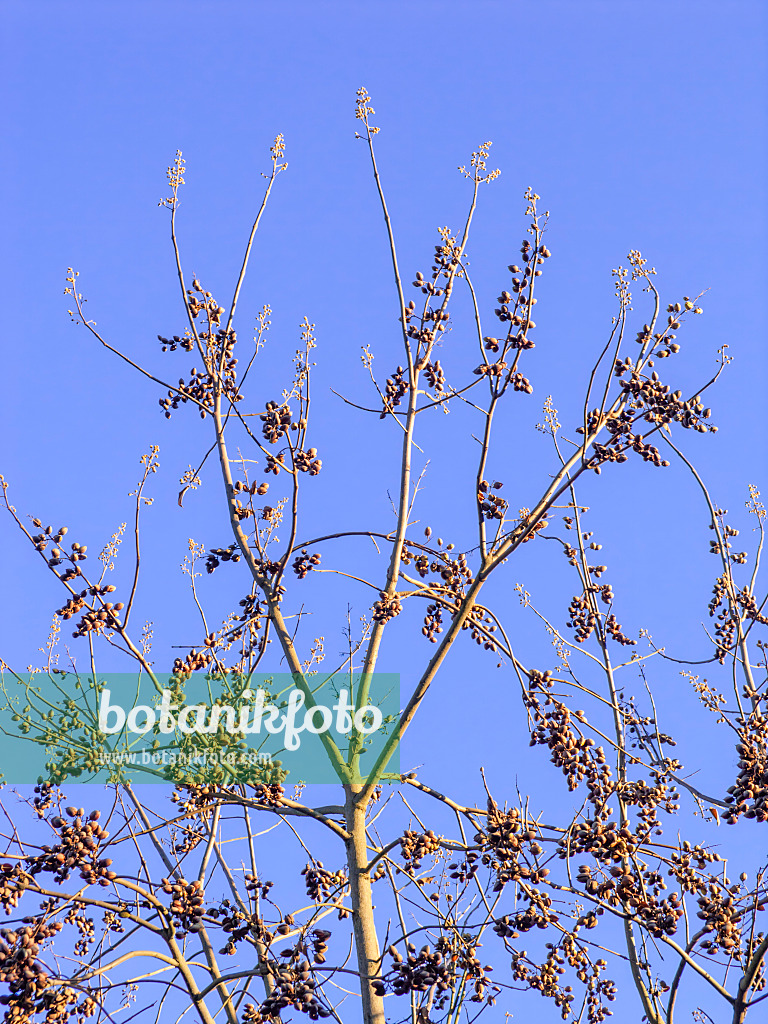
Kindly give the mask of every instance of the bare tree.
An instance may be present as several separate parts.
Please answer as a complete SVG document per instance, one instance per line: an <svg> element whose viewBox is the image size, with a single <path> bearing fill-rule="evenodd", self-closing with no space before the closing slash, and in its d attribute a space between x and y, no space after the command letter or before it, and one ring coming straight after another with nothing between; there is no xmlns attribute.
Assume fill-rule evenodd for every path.
<svg viewBox="0 0 768 1024"><path fill-rule="evenodd" d="M98 691L98 653L118 653L162 691L145 635L137 638L131 617L140 582L140 514L159 461L156 447L143 459L134 512L135 564L124 600L113 603L108 578L122 535L106 544L97 572L87 570L88 548L35 517L29 527L2 484L5 508L67 593L49 641L44 675L62 699L46 707L28 679L4 665L4 685L18 733L50 751L50 772L27 801L40 823L33 829L6 803L1 898L9 919L0 943L0 971L7 1022L196 1017L254 1024L304 1015L372 1024L505 1018L520 990L536 990L554 1003L553 1017L596 1024L609 1017L617 970L634 987L647 1022L672 1024L682 983L691 981L695 998L736 1024L764 1000L767 937L757 924L768 894L763 868L732 883L724 859L703 838L720 819L735 824L768 818L765 647L752 633L767 622L756 588L766 514L754 487L747 506L760 536L755 553L733 551L734 528L679 445L681 431L714 432L703 396L730 360L723 347L713 376L688 396L663 382L655 365L679 353L678 331L702 310L694 296L663 305L651 268L636 250L615 274L616 313L602 349L588 358L581 422L565 432L549 398L539 428L552 441L547 485L522 508L510 508L495 467L506 464L493 440L501 404L532 394L524 363L533 346L535 289L550 256L539 195L526 190L527 233L494 312L496 336L484 334L483 311L468 269L467 244L481 187L495 179L486 142L462 170L471 190L467 218L458 234L443 228L428 273L416 272L409 300L375 154L370 97L360 89L356 111L386 229L398 308L399 363L382 383L365 348L374 399L347 402L390 431L401 451L395 526L313 536L311 478L325 470L311 439L310 392L314 327L305 320L293 378L280 399L248 407L244 388L270 324L269 306L259 312L256 339L242 362L234 321L254 239L285 157L282 136L271 149L271 168L228 309L185 271L175 229L185 164L180 153L168 172L171 237L187 322L181 334L159 338L163 351L192 353L197 364L188 377L170 384L112 345L85 313L75 270L67 277L73 317L102 345L166 393L159 401L166 417L189 405L212 425L210 447L182 479L181 505L209 460L218 466L232 536L226 548L191 544L185 565L201 624L199 642L173 663L171 679L178 698L194 673L238 690L258 670L286 667L311 710L323 644L302 626L300 588L335 543L336 571L373 598L359 634L346 624L349 652L338 672L357 669L354 709L372 706L371 681L396 618L415 619L430 645L374 765L365 762L365 736L357 727L346 751L324 735L325 753L338 779L338 802L318 806L285 774L234 777L219 766L200 778L179 767L165 770L172 812L138 794L122 768L112 767L111 806L103 811L68 805L62 787L95 771L108 742L92 703L77 694L87 678ZM660 473L675 461L699 485L720 568L711 602L711 670L724 672L730 697L681 664L713 725L733 732L740 771L724 797L698 791L672 750L654 674L671 658L646 632L623 628L606 566L599 563L599 514L578 499L579 482L636 458ZM543 747L568 789L543 810L510 782L501 794L484 784L480 800L467 806L412 770L392 775L392 758L462 633L513 670L532 747ZM417 492L426 491L416 424L449 408L468 420L477 442L475 464L457 467L456 486L470 487L475 507L472 541L462 550L414 524ZM531 541L545 558L556 547L575 582L567 612L541 607L521 585L517 596L555 645L551 667L533 667L486 596L486 586ZM462 383L450 385L439 356L451 322L451 298L463 288L473 315L459 330L477 346ZM247 592L219 628L211 625L198 579L229 562L246 581ZM58 667L57 641L62 620L87 647L87 672ZM376 578L358 565L360 537L374 542L386 563ZM632 333L631 284L647 294L648 320ZM627 696L626 677L645 684L641 699ZM226 754L232 739L220 731L211 741ZM680 813L683 796L702 816ZM280 869L273 884L263 864ZM271 486L280 494L260 504Z"/></svg>

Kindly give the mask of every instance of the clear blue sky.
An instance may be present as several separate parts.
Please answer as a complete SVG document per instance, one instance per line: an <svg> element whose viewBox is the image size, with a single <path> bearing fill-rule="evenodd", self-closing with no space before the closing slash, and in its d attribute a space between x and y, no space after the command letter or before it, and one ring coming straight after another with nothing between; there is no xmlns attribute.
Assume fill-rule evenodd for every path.
<svg viewBox="0 0 768 1024"><path fill-rule="evenodd" d="M162 420L156 390L98 348L65 316L64 269L75 265L92 315L113 343L171 378L188 368L183 358L160 355L154 336L182 330L164 211L165 168L180 147L189 168L179 224L186 264L217 294L227 295L260 189L267 148L278 131L286 136L289 171L277 184L241 304L241 333L248 335L256 309L269 301L275 323L253 398L259 405L283 387L302 315L318 324L316 414L325 470L315 485L313 515L319 528L388 522L387 489L395 486L391 435L378 431L373 460L359 447L345 464L343 446L375 424L339 404L328 386L365 398L359 346L371 342L382 370L397 364L395 311L384 238L363 148L354 138L354 94L364 84L374 97L381 166L407 275L427 267L438 224L459 225L467 194L456 168L486 138L503 176L484 192L470 253L484 308L491 308L524 231L522 191L532 184L552 214L548 244L555 254L540 291L538 345L527 366L536 389L509 436L510 460L497 471L517 474L512 504L528 505L549 468L535 423L547 393L564 412L578 407L569 386L585 377L585 356L602 346L613 310L610 271L637 247L656 265L665 299L710 289L675 372L681 384L703 379L724 341L736 359L712 400L720 432L716 438L685 437L723 505L742 508L747 482L765 483L765 9L760 3L459 3L381 4L164 1L159 3L5 3L3 151L5 335L2 467L19 510L64 523L95 551L127 515L139 456L152 442L161 444L160 499L147 522L147 588L143 613L153 621L160 660L191 620L177 571L188 535L213 547L228 538L212 489L182 514L174 504L178 476L205 449L199 423L191 416ZM625 625L670 628L696 647L714 567L698 555L707 545L706 517L682 472L633 467L605 482L614 513L602 526ZM5 522L4 658L21 668L34 661L60 596ZM507 579L547 593L548 569L529 558ZM445 503L436 530L460 532L461 501ZM654 604L644 596L658 574L665 599ZM439 453L428 481L443 498ZM322 626L328 643L341 642L337 620ZM458 457L472 444L466 435L451 442ZM381 668L405 671L394 652ZM216 579L211 592L223 602L226 587ZM681 578L689 605L674 596Z"/></svg>
<svg viewBox="0 0 768 1024"><path fill-rule="evenodd" d="M154 621L158 668L169 668L170 644L198 642L197 627L178 569L190 535L210 547L230 542L214 478L182 514L175 502L179 475L208 447L198 419L179 413L167 424L156 405L161 393L121 365L69 323L63 291L66 267L77 267L90 314L109 339L145 365L174 379L189 368L188 358L160 354L155 337L184 329L167 234L165 169L179 147L189 168L179 222L185 262L223 302L229 294L275 133L285 133L288 164L266 216L240 306L240 335L247 338L257 309L269 302L274 326L252 395L255 409L285 386L302 316L317 324L316 434L325 469L314 485L307 532L314 536L330 526L389 528L387 489L396 489L392 430L340 405L329 386L366 400L359 346L371 343L379 369L390 372L401 359L385 240L363 146L354 140L354 91L363 84L373 96L379 157L406 276L428 268L438 225L459 226L468 194L456 168L486 138L503 176L484 192L469 250L482 304L489 315L525 231L522 192L531 184L552 214L548 243L554 254L539 293L537 348L526 365L536 390L510 422L497 465L513 505L530 505L550 468L535 423L548 393L572 423L590 355L603 346L614 310L611 271L636 247L655 265L665 301L706 290L704 313L681 337L683 355L669 377L693 387L713 369L716 349L726 342L735 360L711 400L718 436L683 438L723 506L742 510L748 481L768 489L764 419L766 384L765 280L766 74L765 3L611 0L381 3L160 0L127 2L2 2L4 38L2 150L4 329L1 467L18 510L69 528L94 554L129 513L140 454L160 443L162 468L146 523L146 579L140 614ZM707 516L683 471L631 466L588 486L582 500L604 510L594 518L628 632L649 625L657 641L698 657L708 653L700 630L717 564L707 556ZM467 799L477 796L477 747L499 786L509 784L508 723L517 710L508 672L464 649L431 701L403 759L426 763L425 779L450 775ZM5 578L0 656L19 669L39 661L51 615L63 597L6 520L1 523ZM552 593L560 572L526 549L495 592L528 661L544 663L550 649L518 607L511 586L519 580L562 623L570 592ZM427 478L438 507L428 521L458 545L471 527L471 488L457 498L441 477L447 461L437 452ZM309 631L323 633L330 653L343 648L343 609L350 598L357 616L371 605L323 576L324 592L307 583L307 605L319 594L326 612ZM674 671L665 670L667 726L695 749L699 711ZM385 653L380 668L408 675L427 651L415 623ZM248 587L220 570L207 592L217 610ZM451 439L451 454L461 461L473 445L466 432ZM474 702L459 733L454 712L469 691ZM376 437L369 449L358 440L368 428ZM525 742L522 722L512 738Z"/></svg>
<svg viewBox="0 0 768 1024"><path fill-rule="evenodd" d="M213 547L227 539L211 493L181 514L173 501L178 478L206 443L192 415L163 422L154 390L68 323L63 287L66 266L76 266L91 314L113 343L171 378L189 367L177 356L161 356L154 338L182 327L161 196L165 194L165 168L180 147L188 165L179 229L186 263L218 296L229 292L274 135L285 133L289 165L266 217L241 305L240 332L248 334L257 308L269 301L274 325L253 401L261 403L283 387L302 316L318 324L316 413L326 469L317 482L312 513L320 527L387 520L386 489L395 487L394 465L384 454L394 439L329 395L328 386L365 398L359 346L370 342L384 371L398 363L394 305L384 238L363 148L354 138L354 94L364 84L374 97L381 165L407 276L427 267L438 224L458 225L468 196L456 168L482 140L493 139L492 160L503 176L484 191L470 252L481 299L489 313L524 230L522 191L532 184L552 214L548 243L555 254L540 292L538 346L527 366L536 389L510 437L520 482L512 504L528 505L549 468L540 436L532 429L547 393L563 411L578 406L569 386L585 377L585 356L602 346L613 310L610 271L637 247L655 264L666 299L710 289L675 372L681 384L704 379L724 341L736 359L712 401L721 430L716 438L685 437L724 506L742 507L746 485L765 476L765 18L762 4L542 3L355 4L179 3L3 4L6 37L4 151L6 335L3 468L19 510L66 523L96 550L126 516L139 456L151 442L161 444L160 504L147 522L147 617L154 619L157 648L191 639L178 633L188 613L175 598L164 608L150 598L159 581L183 603L177 568L188 535ZM697 631L713 567L697 555L707 538L706 518L680 470L662 474L639 465L604 482L614 507L611 564L617 590L625 586L623 622ZM6 571L16 583L4 612L3 658L23 668L33 660L60 596L10 531L5 542ZM670 598L661 616L641 596L654 579L654 558L691 583L692 605ZM343 444L373 428L376 459L357 449L345 479ZM509 574L532 588L548 569L532 563ZM343 485L353 484L354 509L338 510ZM439 454L427 482L441 495ZM441 532L462 529L445 508ZM459 456L471 443L466 435L450 440ZM626 527L634 539L631 552L619 540Z"/></svg>

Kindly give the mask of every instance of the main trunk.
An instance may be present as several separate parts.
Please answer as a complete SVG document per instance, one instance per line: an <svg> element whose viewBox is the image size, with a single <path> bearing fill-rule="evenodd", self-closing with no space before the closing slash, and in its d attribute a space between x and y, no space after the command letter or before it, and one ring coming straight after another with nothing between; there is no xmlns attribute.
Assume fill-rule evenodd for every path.
<svg viewBox="0 0 768 1024"><path fill-rule="evenodd" d="M382 997L376 994L372 988L371 981L380 976L381 968L380 953L373 912L371 878L367 868L369 858L368 854L365 823L365 808L354 804L355 793L360 787L347 786L346 821L350 838L347 843L347 858L353 919L353 925L362 1000L362 1024L386 1024Z"/></svg>

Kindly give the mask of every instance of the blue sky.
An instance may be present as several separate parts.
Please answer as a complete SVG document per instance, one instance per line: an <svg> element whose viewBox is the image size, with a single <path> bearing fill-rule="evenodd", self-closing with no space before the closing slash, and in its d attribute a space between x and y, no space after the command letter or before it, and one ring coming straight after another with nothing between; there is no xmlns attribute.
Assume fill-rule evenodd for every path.
<svg viewBox="0 0 768 1024"><path fill-rule="evenodd" d="M189 413L165 422L156 403L162 394L100 349L66 317L65 270L74 265L91 315L112 343L171 380L189 369L189 359L160 353L155 337L184 329L164 212L165 169L180 148L188 164L179 228L185 266L223 300L229 294L276 133L285 134L289 169L276 184L240 304L240 335L249 336L257 309L270 303L273 326L251 397L255 409L286 385L302 316L317 324L316 442L325 463L306 514L309 536L333 527L389 529L387 490L395 491L397 442L389 426L343 406L329 388L370 403L359 348L369 343L386 374L398 363L396 310L384 234L363 145L355 140L354 91L363 84L373 97L379 159L406 277L429 267L438 225L459 227L469 194L456 168L487 138L502 177L484 190L469 251L480 300L489 317L525 231L523 190L531 184L552 216L547 242L553 253L539 292L537 346L525 369L536 389L505 423L497 464L512 505L530 505L552 466L543 438L534 429L547 394L573 423L592 354L603 346L614 310L611 271L636 247L654 264L665 302L708 289L670 378L694 388L712 372L717 348L726 343L735 359L711 398L718 435L682 438L722 504L739 520L750 482L766 490L765 4L755 2L574 2L267 3L260 0L41 3L2 3L5 38L2 189L5 209L2 253L5 302L2 467L17 509L62 525L95 553L129 514L140 454L159 443L162 468L145 522L146 578L139 614L153 621L159 669L171 658L170 646L199 640L179 568L189 536L212 547L230 542L214 478L179 511L177 478L207 447L204 426ZM626 631L646 626L679 654L707 655L701 627L717 566L708 557L707 514L684 471L633 464L585 485ZM509 784L510 745L526 743L509 674L464 648L417 723L404 756L474 800L479 753L500 787ZM1 522L6 587L2 598L2 659L21 669L36 661L61 594L6 520ZM511 587L519 580L562 623L570 592L558 565L535 542L495 588L528 662L550 658L548 643L521 610ZM423 519L460 546L471 527L471 488L453 487L449 465L467 458L473 443L461 423L430 454ZM319 602L317 625L331 654L342 648L345 603L363 615L368 601L327 576L306 586L306 603ZM662 670L667 726L692 754L700 744L700 711L675 671ZM428 652L415 623L384 651L381 669L409 674ZM205 585L217 611L248 588L221 571ZM461 327L456 327L444 363L460 365ZM348 565L370 555L349 548ZM441 421L424 427L432 444ZM637 295L638 327L646 318Z"/></svg>
<svg viewBox="0 0 768 1024"><path fill-rule="evenodd" d="M316 423L326 469L317 483L310 524L386 523L388 490L395 483L393 438L341 404L327 388L366 396L359 346L370 343L386 373L397 363L395 311L385 241L363 147L354 137L354 94L361 84L371 92L379 126L378 151L406 275L427 267L439 224L459 225L468 195L456 168L486 138L503 176L483 191L470 253L481 300L489 313L524 231L522 191L532 184L552 214L548 242L554 253L539 293L539 344L528 365L536 391L508 426L510 451L520 505L529 504L549 469L542 438L532 430L548 393L565 415L577 408L588 355L602 347L614 308L610 272L636 247L657 267L665 300L709 289L675 372L681 385L705 379L723 342L735 358L712 400L720 434L685 440L725 507L742 508L748 481L759 485L765 472L764 390L765 386L765 18L762 4L674 3L537 3L408 4L165 3L6 4L4 151L6 333L3 470L19 510L66 523L96 550L127 516L140 454L159 442L163 467L146 533L148 576L144 613L154 621L158 652L179 641L188 617L178 570L188 535L213 547L227 539L212 487L183 514L174 506L178 476L205 449L201 425L189 417L163 422L155 390L69 324L63 292L65 267L76 266L91 314L110 340L150 367L174 377L187 366L159 353L154 337L182 329L164 212L165 168L180 147L189 169L179 223L185 262L218 295L229 291L275 133L285 133L289 165L266 216L241 304L241 332L248 333L257 309L270 302L274 323L253 402L260 404L284 385L302 316L318 324ZM704 558L707 518L684 473L633 466L588 491L606 495L611 512L600 520L627 623L671 630L696 648L713 569ZM3 658L23 668L34 660L60 596L5 522L6 571L15 584L5 597ZM428 476L448 534L464 530L452 497L438 449ZM511 578L548 590L550 569L530 556L498 591L511 610ZM451 459L469 453L467 431L450 438ZM346 449L371 427L371 447ZM229 586L211 581L213 599L224 601ZM674 597L681 578L690 602ZM382 668L401 670L395 653Z"/></svg>
<svg viewBox="0 0 768 1024"><path fill-rule="evenodd" d="M257 308L270 302L274 322L253 401L260 404L285 384L302 316L317 324L316 424L326 469L317 482L310 522L325 526L387 520L387 489L395 486L394 439L332 397L329 386L362 400L367 393L359 346L370 343L386 373L400 360L386 245L363 147L354 137L354 90L365 84L376 107L379 157L407 276L428 265L439 224L459 225L469 196L456 168L486 138L503 176L484 190L469 251L481 300L489 314L524 231L522 191L532 184L552 214L548 243L554 254L539 292L539 343L527 366L536 391L509 425L520 506L530 503L550 468L543 440L533 429L547 393L564 414L577 408L588 355L601 348L614 311L611 272L636 247L657 267L665 300L710 289L674 373L682 385L706 379L724 342L735 358L712 401L720 434L685 439L725 507L743 507L747 484L764 476L765 300L765 18L759 3L717 4L561 3L488 3L356 4L168 3L3 5L11 47L6 64L4 277L10 310L6 337L3 469L18 509L65 523L98 548L127 516L140 455L152 442L162 445L157 504L146 524L147 616L154 621L157 651L180 641L187 613L178 570L188 535L213 547L227 539L212 487L182 515L174 502L179 474L204 451L205 437L192 416L163 422L155 390L69 324L63 292L65 267L76 266L92 317L113 343L172 379L188 366L159 353L154 337L182 329L164 212L157 208L174 151L182 148L189 169L179 219L184 261L218 295L228 292L259 192L269 146L277 131L286 136L289 170L280 180L259 237L241 305L241 332L249 332ZM708 538L704 511L683 473L632 466L588 492L610 496L600 523L624 601L623 622L672 629L696 646L713 568L700 555ZM59 596L13 532L6 533L6 567L16 585L5 611L5 659L26 668L41 645ZM546 592L549 568L533 557L504 583L542 581ZM427 479L439 503L451 495L437 449ZM451 500L442 506L442 532L465 530ZM470 453L466 430L450 436L451 459ZM372 447L343 450L369 428ZM676 600L673 580L684 579L691 601ZM648 602L650 586L662 586L663 601ZM157 586L174 597L158 608Z"/></svg>

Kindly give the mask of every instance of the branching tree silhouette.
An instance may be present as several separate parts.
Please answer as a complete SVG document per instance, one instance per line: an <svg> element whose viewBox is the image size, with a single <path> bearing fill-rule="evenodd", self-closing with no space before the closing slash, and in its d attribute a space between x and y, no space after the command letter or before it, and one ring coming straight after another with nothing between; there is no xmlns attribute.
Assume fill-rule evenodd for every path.
<svg viewBox="0 0 768 1024"><path fill-rule="evenodd" d="M553 1003L552 1018L600 1024L617 994L610 960L635 988L644 1021L672 1024L680 986L690 981L703 1006L719 1000L716 1020L762 1019L768 938L757 924L768 894L763 869L732 883L722 857L700 838L705 822L680 812L683 795L707 817L740 824L768 819L766 648L752 635L768 621L756 591L765 513L754 488L747 503L760 534L755 553L733 551L734 529L678 443L681 431L714 432L703 396L730 360L723 347L714 376L689 395L664 383L655 365L678 354L677 332L701 310L696 297L663 305L651 268L636 250L615 274L617 308L605 346L593 355L579 424L565 432L549 398L540 429L552 441L548 483L522 510L510 508L495 472L494 424L500 405L532 394L524 362L533 345L535 289L550 257L538 194L526 190L527 234L493 313L496 336L484 334L482 309L468 269L467 245L480 188L499 174L488 167L489 142L462 169L472 195L462 231L442 229L429 271L404 281L376 158L370 98L361 88L356 111L387 233L399 313L399 363L381 383L368 348L363 352L376 400L356 402L374 429L388 429L401 452L395 526L390 532L360 529L313 537L311 479L326 469L312 443L310 393L314 328L305 320L292 381L280 400L263 401L266 382L248 377L270 324L269 306L260 311L255 346L237 339L234 319L255 236L285 158L281 135L271 149L271 168L228 309L184 270L175 227L185 166L180 152L168 173L171 236L187 323L181 334L159 338L163 351L194 355L196 367L176 384L161 379L108 341L85 314L75 270L67 276L73 316L100 343L166 393L159 401L166 417L191 408L211 424L210 450L184 477L178 504L200 483L204 463L218 463L232 536L226 548L191 545L186 565L203 625L198 644L172 664L173 683L181 688L194 672L225 681L286 665L310 708L322 645L294 624L302 579L319 570L332 544L350 584L374 592L360 637L349 634L348 671L360 663L355 708L370 704L369 684L396 618L417 618L428 650L380 757L361 774L363 735L356 731L347 753L325 737L325 751L339 778L338 803L319 806L275 779L233 781L215 766L205 779L170 771L173 806L168 814L144 801L117 768L109 811L67 806L62 787L81 778L80 747L96 752L105 739L81 707L17 708L18 732L47 744L58 767L28 801L40 821L34 830L7 807L0 898L9 918L0 943L3 1018L14 1024L195 1015L205 1024L328 1018L369 1023L502 1019L534 989ZM712 668L729 678L730 697L685 669L712 721L733 732L740 769L724 797L697 791L669 748L650 668L668 656L641 630L624 630L599 552L599 509L588 512L577 496L579 480L636 458L662 473L675 459L700 488L719 570L711 603ZM450 654L468 638L513 669L530 738L562 773L568 793L542 810L512 786L466 806L409 770L391 784L391 758ZM97 572L87 570L88 547L15 510L2 480L6 510L67 593L57 613L86 647L92 681L100 649L122 652L139 672L156 681L145 638L136 637L131 616L139 584L139 521L158 455L152 448L135 495L136 562L131 587L117 603L106 578L121 537L112 538ZM478 443L475 465L463 469L476 504L473 542L463 551L413 524L418 475L417 423L447 407L473 418ZM531 542L548 554L556 544L576 581L566 613L537 609L522 586L517 595L555 642L552 666L530 666L484 594L487 582ZM470 296L476 353L461 384L450 384L438 357L459 288ZM248 592L220 628L209 627L196 578L234 562ZM300 887L291 866L273 883L260 868L260 849L292 839L303 853ZM387 560L379 579L355 567L360 536L372 539ZM648 322L631 329L631 284L647 293ZM78 673L57 667L54 630L44 675L61 687ZM628 698L621 680L628 670L649 684L643 699ZM24 679L4 665L6 692ZM261 394L248 406L245 383Z"/></svg>

